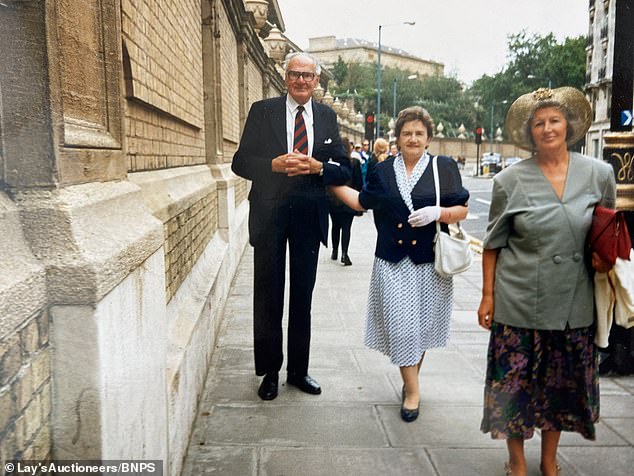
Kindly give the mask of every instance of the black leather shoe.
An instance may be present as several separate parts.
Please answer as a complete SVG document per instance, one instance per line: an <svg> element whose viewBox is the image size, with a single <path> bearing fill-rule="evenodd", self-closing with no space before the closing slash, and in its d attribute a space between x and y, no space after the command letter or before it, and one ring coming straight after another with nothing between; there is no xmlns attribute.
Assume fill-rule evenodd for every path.
<svg viewBox="0 0 634 476"><path fill-rule="evenodd" d="M405 388L403 385L402 394L402 402L400 412L401 418L406 422L412 422L418 418L419 414L419 408L413 409L407 409L404 407L405 397L406 395Z"/></svg>
<svg viewBox="0 0 634 476"><path fill-rule="evenodd" d="M351 259L350 261L348 254L342 256L342 260L341 260L344 266L348 266L352 265Z"/></svg>
<svg viewBox="0 0 634 476"><path fill-rule="evenodd" d="M263 379L259 387L258 392L259 397L263 400L271 400L275 399L278 395L278 372L272 372L266 374Z"/></svg>
<svg viewBox="0 0 634 476"><path fill-rule="evenodd" d="M331 256L331 260L337 260L338 254L337 250L336 249L332 251Z"/></svg>
<svg viewBox="0 0 634 476"><path fill-rule="evenodd" d="M321 387L314 379L307 375L303 376L299 376L291 374L288 374L287 379L287 383L296 387L302 391L306 393L316 395L321 394Z"/></svg>

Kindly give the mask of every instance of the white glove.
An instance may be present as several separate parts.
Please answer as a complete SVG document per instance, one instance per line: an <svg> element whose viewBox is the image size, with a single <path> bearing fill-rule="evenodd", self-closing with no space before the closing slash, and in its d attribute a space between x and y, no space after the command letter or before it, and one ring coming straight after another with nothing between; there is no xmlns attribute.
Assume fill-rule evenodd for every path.
<svg viewBox="0 0 634 476"><path fill-rule="evenodd" d="M441 206L428 206L415 210L408 218L408 223L413 227L421 227L438 220L440 218L441 210Z"/></svg>

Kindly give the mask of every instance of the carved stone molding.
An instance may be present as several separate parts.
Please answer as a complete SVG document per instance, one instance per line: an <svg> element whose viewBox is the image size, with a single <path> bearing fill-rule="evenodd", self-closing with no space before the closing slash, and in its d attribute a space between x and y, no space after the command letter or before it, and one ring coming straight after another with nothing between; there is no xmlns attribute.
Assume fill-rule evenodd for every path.
<svg viewBox="0 0 634 476"><path fill-rule="evenodd" d="M268 0L244 0L246 10L253 13L255 21L255 30L259 33L265 24L267 20L269 4Z"/></svg>
<svg viewBox="0 0 634 476"><path fill-rule="evenodd" d="M617 199L616 208L622 210L634 210L634 132L610 132L604 135L605 145L603 151L603 159L613 167L617 186Z"/></svg>
<svg viewBox="0 0 634 476"><path fill-rule="evenodd" d="M283 36L281 32L277 27L273 27L270 32L268 37L265 40L268 50L269 55L275 62L279 64L283 62L286 56L287 48L287 43Z"/></svg>

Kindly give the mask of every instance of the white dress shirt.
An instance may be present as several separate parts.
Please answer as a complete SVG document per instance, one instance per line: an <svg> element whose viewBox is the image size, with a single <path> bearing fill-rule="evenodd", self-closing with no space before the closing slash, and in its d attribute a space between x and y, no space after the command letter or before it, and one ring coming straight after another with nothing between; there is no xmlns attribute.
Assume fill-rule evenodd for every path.
<svg viewBox="0 0 634 476"><path fill-rule="evenodd" d="M287 95L286 104L286 118L287 140L287 149L289 153L294 151L293 150L295 118L299 104L289 95ZM303 116L306 128L308 143L308 156L312 155L314 139L313 112L312 107L312 98L302 106L304 106Z"/></svg>

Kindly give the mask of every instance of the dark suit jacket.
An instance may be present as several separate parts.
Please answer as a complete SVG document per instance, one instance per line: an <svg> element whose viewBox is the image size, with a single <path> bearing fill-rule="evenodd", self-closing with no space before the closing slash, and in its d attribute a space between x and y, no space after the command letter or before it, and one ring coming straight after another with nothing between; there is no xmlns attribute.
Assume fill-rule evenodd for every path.
<svg viewBox="0 0 634 476"><path fill-rule="evenodd" d="M358 191L361 191L363 187L363 183L361 167L361 163L359 159L352 157L350 158L351 168L351 179L345 184ZM357 212L346 205L331 192L329 194L329 211L332 213L346 213L361 216L363 212Z"/></svg>
<svg viewBox="0 0 634 476"><path fill-rule="evenodd" d="M358 199L365 210L372 208L377 231L376 256L391 262L398 262L407 255L416 264L434 261L433 240L436 232L435 221L423 227L411 227L407 221L410 213L399 191L394 170L394 157L390 157L375 166L369 173L365 187ZM440 185L440 205L444 207L459 205L465 205L469 197L469 193L462 185L460 174L454 160L450 157L438 156L438 165ZM435 205L436 200L430 155L430 162L412 191L411 196L414 209ZM443 230L448 231L447 224L440 224Z"/></svg>
<svg viewBox="0 0 634 476"><path fill-rule="evenodd" d="M344 184L350 177L350 165L341 141L335 112L325 105L312 101L314 129L314 139L312 156L324 164L323 177L315 174L305 176L289 177L281 173L274 173L271 169L271 160L287 152L286 111L286 96L257 101L251 107L244 129L239 148L233 157L232 172L253 182L249 197L251 207L249 221L250 243L256 247L275 224L275 215L278 207L292 200L307 200L314 203L315 219L319 221L320 239L326 245L328 230L328 204L325 186Z"/></svg>

